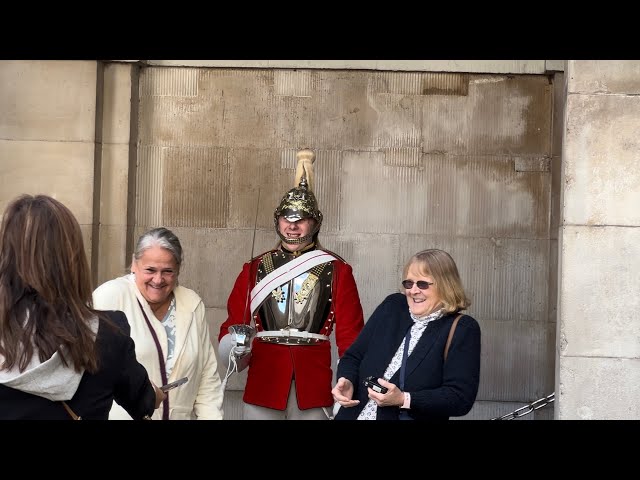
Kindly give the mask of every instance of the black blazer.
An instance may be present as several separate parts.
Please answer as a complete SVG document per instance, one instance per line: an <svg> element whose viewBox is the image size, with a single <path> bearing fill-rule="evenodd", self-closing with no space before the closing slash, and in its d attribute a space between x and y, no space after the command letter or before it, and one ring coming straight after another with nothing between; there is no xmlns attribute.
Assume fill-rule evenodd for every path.
<svg viewBox="0 0 640 480"><path fill-rule="evenodd" d="M458 314L453 313L430 322L407 360L404 391L411 393L411 408L407 411L412 419L429 420L448 420L450 416L462 416L469 412L475 400L479 385L481 332L477 321L468 315L463 315L458 322L449 350L446 364L443 359L444 351L451 325ZM354 399L360 400L360 404L350 408L340 407L335 419L356 419L368 400L367 388L362 384L365 378L372 375L381 378L412 323L405 295L398 293L388 296L376 309L357 338L341 358L337 368L337 378L345 377L354 384ZM377 420L398 420L400 407L377 407ZM398 386L400 369L391 377L390 382Z"/></svg>
<svg viewBox="0 0 640 480"><path fill-rule="evenodd" d="M74 397L66 403L85 420L106 420L114 400L124 407L134 419L139 419L146 415L151 415L155 408L155 391L149 380L146 370L136 359L133 339L129 336L130 328L125 314L120 311L104 311L115 325L110 325L100 318L96 342L98 353L99 371L94 374L84 373ZM60 402L54 402L39 396L13 389L4 385L0 385L0 420L22 419L29 420L66 420L71 418Z"/></svg>

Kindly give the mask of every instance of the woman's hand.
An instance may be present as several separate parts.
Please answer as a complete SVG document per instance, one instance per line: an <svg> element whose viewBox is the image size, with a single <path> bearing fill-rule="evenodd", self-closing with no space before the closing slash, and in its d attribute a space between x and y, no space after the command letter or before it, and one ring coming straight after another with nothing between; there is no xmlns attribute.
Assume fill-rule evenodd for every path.
<svg viewBox="0 0 640 480"><path fill-rule="evenodd" d="M352 400L354 390L352 382L344 377L341 377L337 382L335 387L333 388L331 392L335 401L343 407L352 407L357 405L361 402L358 400Z"/></svg>
<svg viewBox="0 0 640 480"><path fill-rule="evenodd" d="M377 378L380 385L388 389L386 393L384 394L376 392L370 388L368 388L369 398L374 400L377 405L382 407L393 406L402 406L404 403L404 393L394 384L387 381L383 378Z"/></svg>
<svg viewBox="0 0 640 480"><path fill-rule="evenodd" d="M166 397L168 395L164 392L157 386L151 381L155 391L156 399L155 405L155 409L158 409Z"/></svg>

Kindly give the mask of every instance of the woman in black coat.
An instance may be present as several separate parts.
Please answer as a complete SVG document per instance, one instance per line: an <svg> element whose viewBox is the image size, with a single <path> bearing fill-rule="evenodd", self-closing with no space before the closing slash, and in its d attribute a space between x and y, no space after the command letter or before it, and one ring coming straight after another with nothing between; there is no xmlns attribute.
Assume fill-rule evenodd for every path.
<svg viewBox="0 0 640 480"><path fill-rule="evenodd" d="M75 415L85 419L107 419L113 400L118 401L136 420L150 416L166 395L151 383L143 366L137 362L127 320L122 312L100 312L92 308L92 286L80 228L71 211L56 199L43 195L23 195L14 200L6 209L0 229L0 419L71 419Z"/></svg>
<svg viewBox="0 0 640 480"><path fill-rule="evenodd" d="M378 306L355 341L340 359L337 370L338 381L332 391L335 401L340 405L335 420L395 420L399 419L434 420L447 420L452 416L463 416L471 410L477 394L479 385L481 333L477 321L470 316L459 314L471 304L464 291L455 262L448 253L434 248L416 253L407 263L404 269L402 282L404 294L398 293L390 295ZM369 376L379 385L364 383Z"/></svg>

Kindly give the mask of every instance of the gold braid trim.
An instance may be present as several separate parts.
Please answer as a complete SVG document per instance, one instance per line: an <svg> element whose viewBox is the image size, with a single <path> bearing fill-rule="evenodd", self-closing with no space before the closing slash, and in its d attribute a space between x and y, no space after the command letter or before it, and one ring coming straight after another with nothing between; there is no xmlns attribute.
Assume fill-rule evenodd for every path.
<svg viewBox="0 0 640 480"><path fill-rule="evenodd" d="M275 270L273 262L272 255L269 251L269 253L263 256L262 259L262 263L263 263L265 267L266 275L267 275Z"/></svg>
<svg viewBox="0 0 640 480"><path fill-rule="evenodd" d="M275 270L273 260L272 255L273 254L269 253L263 257L262 262L265 268L266 276ZM284 302L285 298L284 293L281 287L279 286L271 292L274 299L279 303Z"/></svg>

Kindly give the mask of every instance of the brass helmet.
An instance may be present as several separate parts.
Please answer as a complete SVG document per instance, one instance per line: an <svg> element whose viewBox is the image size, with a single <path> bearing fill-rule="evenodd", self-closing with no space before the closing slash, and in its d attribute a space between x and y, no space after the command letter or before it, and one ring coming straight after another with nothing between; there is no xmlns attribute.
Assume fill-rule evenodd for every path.
<svg viewBox="0 0 640 480"><path fill-rule="evenodd" d="M277 233L283 242L290 244L298 244L307 242L314 237L318 233L321 226L323 217L318 207L316 198L312 191L313 173L313 163L315 160L315 154L309 149L304 149L298 152L296 156L297 160L296 175L294 187L285 193L274 213L274 225ZM278 227L278 218L282 216L291 222L297 221L306 218L311 218L315 220L315 225L312 231L304 237L292 239L286 237L281 234Z"/></svg>

